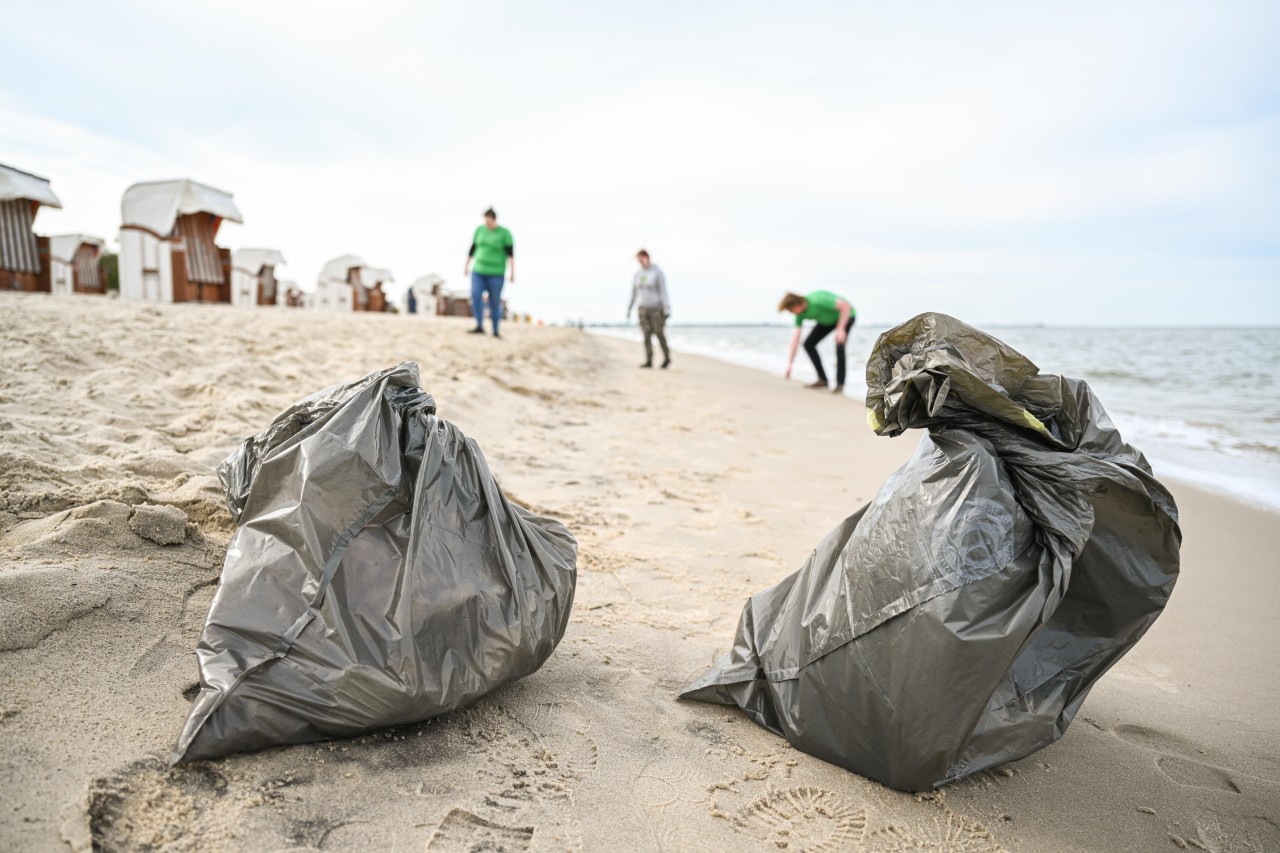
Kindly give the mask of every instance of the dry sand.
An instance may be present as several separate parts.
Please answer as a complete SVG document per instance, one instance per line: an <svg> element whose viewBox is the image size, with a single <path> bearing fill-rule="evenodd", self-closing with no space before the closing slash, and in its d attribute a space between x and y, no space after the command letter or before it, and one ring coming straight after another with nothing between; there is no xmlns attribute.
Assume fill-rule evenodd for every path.
<svg viewBox="0 0 1280 853"><path fill-rule="evenodd" d="M743 369L679 354L670 371L639 371L636 346L568 330L510 327L504 342L464 335L465 321L124 303L96 298L0 294L0 850L120 849L673 850L1280 850L1280 662L1275 613L1280 591L1280 528L1277 517L1177 485L1185 538L1183 574L1170 606L1145 640L1099 684L1063 740L1027 759L920 797L898 793L795 751L733 709L674 700L676 690L729 643L744 599L790 572L830 527L869 498L918 440L875 438L856 403ZM405 360L416 360L442 414L477 439L510 497L563 520L582 543L575 613L562 645L540 672L446 718L348 740L275 749L167 771L162 764L184 718L197 677L193 650L232 529L212 469L237 444L299 395Z"/></svg>

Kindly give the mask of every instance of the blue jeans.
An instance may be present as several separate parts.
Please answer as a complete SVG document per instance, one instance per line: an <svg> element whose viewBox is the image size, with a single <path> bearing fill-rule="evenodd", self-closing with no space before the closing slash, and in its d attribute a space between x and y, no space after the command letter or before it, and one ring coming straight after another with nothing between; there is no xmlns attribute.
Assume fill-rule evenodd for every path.
<svg viewBox="0 0 1280 853"><path fill-rule="evenodd" d="M504 274L488 275L472 272L471 305L478 329L483 327L484 309L483 295L488 292L490 312L494 334L498 334L500 320L502 313L501 295L504 283Z"/></svg>

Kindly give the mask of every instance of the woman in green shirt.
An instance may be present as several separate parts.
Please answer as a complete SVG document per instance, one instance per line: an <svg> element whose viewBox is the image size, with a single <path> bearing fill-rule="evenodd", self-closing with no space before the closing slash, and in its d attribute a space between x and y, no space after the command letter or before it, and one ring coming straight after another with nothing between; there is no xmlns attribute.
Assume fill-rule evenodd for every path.
<svg viewBox="0 0 1280 853"><path fill-rule="evenodd" d="M846 345L848 334L856 319L856 312L850 302L828 291L818 290L803 296L788 292L779 305L779 311L788 311L795 315L795 329L790 343L785 378L789 379L799 345L803 323L806 319L815 320L815 325L805 341L804 346L819 379L806 387L827 389L828 382L822 361L817 351L817 344L834 330L836 353L836 385L833 391L838 394L843 392L846 375Z"/></svg>
<svg viewBox="0 0 1280 853"><path fill-rule="evenodd" d="M483 335L484 299L487 292L494 337L499 337L499 324L503 311L501 297L506 272L509 264L510 273L509 282L514 283L515 270L513 237L508 229L498 226L496 212L490 207L484 214L484 224L476 228L464 270L464 276L470 273L472 281L471 306L477 325L470 333Z"/></svg>

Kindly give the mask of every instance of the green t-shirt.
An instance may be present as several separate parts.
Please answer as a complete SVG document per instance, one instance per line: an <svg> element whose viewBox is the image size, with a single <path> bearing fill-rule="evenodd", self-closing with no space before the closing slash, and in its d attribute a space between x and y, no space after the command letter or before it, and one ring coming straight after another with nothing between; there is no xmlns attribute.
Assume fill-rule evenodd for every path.
<svg viewBox="0 0 1280 853"><path fill-rule="evenodd" d="M801 326L805 320L813 320L819 324L835 326L839 320L839 311L836 305L837 300L849 301L828 291L819 290L810 293L805 296L807 304L806 310L795 316L795 326ZM855 317L856 313L850 302L850 317Z"/></svg>
<svg viewBox="0 0 1280 853"><path fill-rule="evenodd" d="M491 230L482 224L476 228L473 238L475 248L473 268L474 272L483 275L503 275L506 269L507 248L513 248L513 238L509 230L504 227L499 226Z"/></svg>

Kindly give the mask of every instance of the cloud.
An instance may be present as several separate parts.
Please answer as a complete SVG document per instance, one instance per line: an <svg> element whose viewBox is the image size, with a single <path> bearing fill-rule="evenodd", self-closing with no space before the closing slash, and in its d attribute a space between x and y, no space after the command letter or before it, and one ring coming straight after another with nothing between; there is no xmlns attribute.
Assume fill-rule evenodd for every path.
<svg viewBox="0 0 1280 853"><path fill-rule="evenodd" d="M14 29L21 48L0 61L43 69L36 80L0 104L0 139L6 159L51 176L68 210L41 214L42 230L59 215L78 230L114 234L122 188L132 181L188 175L234 192L247 222L223 231L233 245L279 246L291 262L286 273L309 285L325 260L350 251L394 270L401 285L434 271L457 284L471 229L489 203L516 232L519 277L510 295L519 308L550 318L617 319L624 309L634 250L646 245L669 274L679 320L767 320L781 288L839 288L875 319L893 320L925 307L949 308L979 322L1280 322L1276 259L1280 254L1280 65L1272 48L1280 15L1263 3L1208 7L1159 3L1089 4L1047 10L977 4L868 8L819 3L652 4L639 11L602 4L488 4L484 14L458 4L254 4L235 1L217 8L150 2L86 9L68 25L65 46L45 37L58 11L24 10Z"/></svg>

